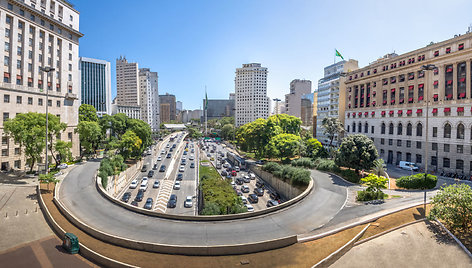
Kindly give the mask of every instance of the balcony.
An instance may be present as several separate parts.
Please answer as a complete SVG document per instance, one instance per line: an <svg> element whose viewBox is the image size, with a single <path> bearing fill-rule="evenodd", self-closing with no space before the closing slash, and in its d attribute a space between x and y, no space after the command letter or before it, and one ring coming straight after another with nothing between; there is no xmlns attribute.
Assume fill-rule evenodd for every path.
<svg viewBox="0 0 472 268"><path fill-rule="evenodd" d="M66 93L65 98L70 100L74 100L78 99L77 94L71 93Z"/></svg>

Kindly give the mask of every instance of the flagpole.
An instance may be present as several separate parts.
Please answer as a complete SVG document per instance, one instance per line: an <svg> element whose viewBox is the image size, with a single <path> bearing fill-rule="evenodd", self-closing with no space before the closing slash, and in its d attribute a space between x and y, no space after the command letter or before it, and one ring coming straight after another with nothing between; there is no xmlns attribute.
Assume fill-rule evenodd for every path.
<svg viewBox="0 0 472 268"><path fill-rule="evenodd" d="M207 135L207 109L208 105L207 94L207 88L205 84L205 138Z"/></svg>
<svg viewBox="0 0 472 268"><path fill-rule="evenodd" d="M336 48L335 51L333 59L333 64L337 63L335 62L336 56Z"/></svg>

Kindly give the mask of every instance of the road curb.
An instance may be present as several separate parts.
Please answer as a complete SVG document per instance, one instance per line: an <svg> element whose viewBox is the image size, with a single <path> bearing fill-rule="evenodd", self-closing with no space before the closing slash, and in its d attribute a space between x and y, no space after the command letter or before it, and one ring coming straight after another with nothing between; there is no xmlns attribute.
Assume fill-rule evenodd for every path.
<svg viewBox="0 0 472 268"><path fill-rule="evenodd" d="M406 223L395 227L382 232L367 238L356 242L354 245L355 246L362 244L371 240L379 237L401 228L403 228L407 226L421 222L427 220L424 218L422 219L421 219Z"/></svg>
<svg viewBox="0 0 472 268"><path fill-rule="evenodd" d="M443 229L449 234L462 249L470 258L472 258L472 254L462 243L457 237L444 226L441 222L436 219L435 220L441 227Z"/></svg>
<svg viewBox="0 0 472 268"><path fill-rule="evenodd" d="M355 243L365 232L370 226L370 223L360 231L357 235L344 245L340 248L313 266L311 267L313 268L317 268L328 267L341 257L353 247Z"/></svg>

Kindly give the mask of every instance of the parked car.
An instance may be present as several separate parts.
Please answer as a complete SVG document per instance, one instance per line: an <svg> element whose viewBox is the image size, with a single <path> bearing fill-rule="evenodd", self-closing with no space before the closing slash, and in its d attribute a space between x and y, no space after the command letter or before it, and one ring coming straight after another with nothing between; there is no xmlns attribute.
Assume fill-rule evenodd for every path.
<svg viewBox="0 0 472 268"><path fill-rule="evenodd" d="M69 166L67 165L69 164L63 163L59 165L58 168L61 169L65 169Z"/></svg>
<svg viewBox="0 0 472 268"><path fill-rule="evenodd" d="M241 196L244 194L240 191L242 190L237 189L236 190L235 189L237 196Z"/></svg>
<svg viewBox="0 0 472 268"><path fill-rule="evenodd" d="M250 173L249 175L251 180L255 180L256 178L256 177L254 173Z"/></svg>
<svg viewBox="0 0 472 268"><path fill-rule="evenodd" d="M241 192L245 193L249 193L250 190L248 186L246 185L242 185L241 188Z"/></svg>
<svg viewBox="0 0 472 268"><path fill-rule="evenodd" d="M157 180L156 180L153 185L153 188L159 188L160 184L161 183Z"/></svg>
<svg viewBox="0 0 472 268"><path fill-rule="evenodd" d="M272 199L270 199L269 201L268 199L266 206L269 207L275 206L279 204L278 202Z"/></svg>
<svg viewBox="0 0 472 268"><path fill-rule="evenodd" d="M246 207L248 212L254 212L254 208L251 204L247 204L245 205Z"/></svg>
<svg viewBox="0 0 472 268"><path fill-rule="evenodd" d="M221 173L222 176L227 176L228 172L227 174L227 171L223 170Z"/></svg>
<svg viewBox="0 0 472 268"><path fill-rule="evenodd" d="M166 167L163 163L163 166L162 164L159 170L159 172L165 172L166 171Z"/></svg>
<svg viewBox="0 0 472 268"><path fill-rule="evenodd" d="M249 194L248 199L249 202L252 203L258 203L258 196L255 194Z"/></svg>
<svg viewBox="0 0 472 268"><path fill-rule="evenodd" d="M122 201L126 203L128 202L131 196L131 193L129 192L127 192L122 196L121 201Z"/></svg>
<svg viewBox="0 0 472 268"><path fill-rule="evenodd" d="M183 178L183 174L182 173L178 173L177 176L176 180L177 179L179 181L181 181Z"/></svg>
<svg viewBox="0 0 472 268"><path fill-rule="evenodd" d="M173 187L174 190L180 190L181 186L181 185L180 181L176 181Z"/></svg>
<svg viewBox="0 0 472 268"><path fill-rule="evenodd" d="M167 205L168 208L175 208L176 206L177 200L177 196L174 194L173 193L170 197L168 202Z"/></svg>
<svg viewBox="0 0 472 268"><path fill-rule="evenodd" d="M138 202L135 200L134 199L131 203L131 205L136 206L138 206Z"/></svg>
<svg viewBox="0 0 472 268"><path fill-rule="evenodd" d="M406 170L410 170L411 172L411 170L416 171L419 169L417 165L416 167L416 164L412 162L402 161L399 162L399 167Z"/></svg>
<svg viewBox="0 0 472 268"><path fill-rule="evenodd" d="M184 202L184 207L188 208L192 207L193 203L192 200L192 196L187 196L185 201Z"/></svg>
<svg viewBox="0 0 472 268"><path fill-rule="evenodd" d="M240 171L240 167L239 166L235 166L234 168L236 172L239 172Z"/></svg>
<svg viewBox="0 0 472 268"><path fill-rule="evenodd" d="M232 170L231 173L232 176L237 176L237 172L234 170Z"/></svg>
<svg viewBox="0 0 472 268"><path fill-rule="evenodd" d="M153 201L153 199L151 198L147 198L146 202L144 206L144 208L149 210L152 209Z"/></svg>
<svg viewBox="0 0 472 268"><path fill-rule="evenodd" d="M263 196L264 194L264 190L261 188L255 188L253 192L258 196Z"/></svg>
<svg viewBox="0 0 472 268"><path fill-rule="evenodd" d="M135 201L140 202L141 202L144 196L144 192L143 190L139 190L135 198Z"/></svg>
<svg viewBox="0 0 472 268"><path fill-rule="evenodd" d="M143 168L142 166L141 172L147 172L147 165L143 165Z"/></svg>
<svg viewBox="0 0 472 268"><path fill-rule="evenodd" d="M129 188L132 189L136 189L138 185L138 180L136 179L134 179L131 183Z"/></svg>
<svg viewBox="0 0 472 268"><path fill-rule="evenodd" d="M148 173L148 177L151 178L152 178L154 174L154 170L150 170Z"/></svg>

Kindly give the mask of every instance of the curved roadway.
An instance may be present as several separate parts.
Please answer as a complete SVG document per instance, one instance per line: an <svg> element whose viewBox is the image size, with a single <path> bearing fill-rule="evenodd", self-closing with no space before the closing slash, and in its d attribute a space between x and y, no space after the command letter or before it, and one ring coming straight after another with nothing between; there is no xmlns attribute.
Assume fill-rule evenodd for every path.
<svg viewBox="0 0 472 268"><path fill-rule="evenodd" d="M304 199L292 206L267 215L241 220L210 222L200 222L169 220L145 215L133 212L112 203L98 193L93 176L99 166L99 162L88 162L75 167L62 182L59 193L59 199L66 208L76 217L90 226L110 234L129 239L147 242L180 246L204 246L229 245L258 242L307 233L329 222L344 206L347 196L347 189L339 179L317 171L311 171L315 182L313 191Z"/></svg>

